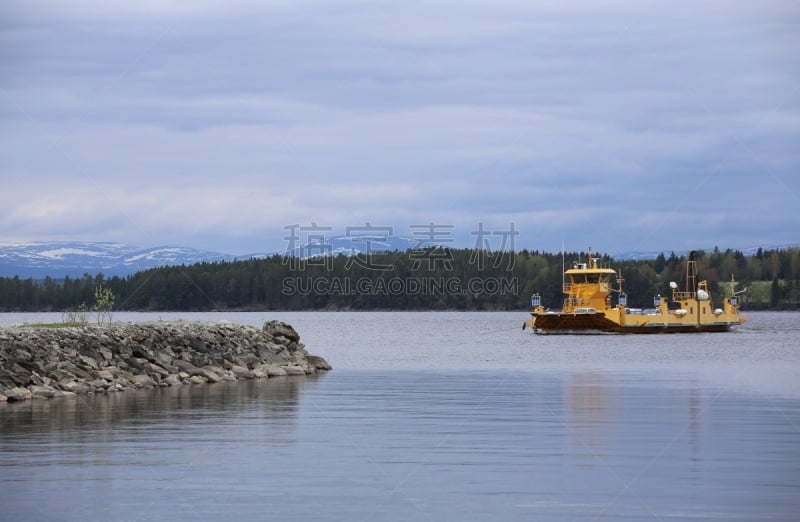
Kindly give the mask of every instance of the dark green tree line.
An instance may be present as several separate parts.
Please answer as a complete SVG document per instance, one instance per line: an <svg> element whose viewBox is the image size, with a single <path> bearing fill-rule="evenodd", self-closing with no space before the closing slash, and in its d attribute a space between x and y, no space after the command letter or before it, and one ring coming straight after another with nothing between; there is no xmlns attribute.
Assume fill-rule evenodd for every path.
<svg viewBox="0 0 800 522"><path fill-rule="evenodd" d="M528 308L531 293L538 292L549 308L559 308L562 300L562 254L524 250L514 253L432 247L426 249L299 260L275 255L270 258L155 268L124 277L106 278L101 274L58 280L48 277L43 280L0 278L0 311L60 311L94 305L96 288L107 288L115 297L115 310L237 310L377 309L410 310L416 309L513 310ZM699 278L708 280L715 299L730 291L727 282L734 276L739 288L750 287L744 298L746 307L796 309L800 300L800 250L794 249L760 251L750 257L734 250L697 252ZM669 281L676 281L682 288L685 277L686 257L670 253L651 260L615 261L607 256L601 256L600 265L613 267L622 274L630 307L649 307L655 294L669 295ZM568 269L574 261L586 261L587 253L571 252L563 255Z"/></svg>

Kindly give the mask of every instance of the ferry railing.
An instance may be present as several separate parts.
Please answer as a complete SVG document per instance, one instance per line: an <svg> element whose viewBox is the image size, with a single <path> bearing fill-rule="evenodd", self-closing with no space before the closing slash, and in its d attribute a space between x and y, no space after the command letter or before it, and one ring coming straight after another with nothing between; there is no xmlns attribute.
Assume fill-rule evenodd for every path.
<svg viewBox="0 0 800 522"><path fill-rule="evenodd" d="M581 307L586 307L591 305L591 300L586 298L580 298L576 296L571 296L566 298L564 302L564 311L570 311L576 308Z"/></svg>
<svg viewBox="0 0 800 522"><path fill-rule="evenodd" d="M596 286L600 289L598 290L606 292L610 291L610 284L606 281L599 282L577 283L564 283L562 287L562 292L566 294L572 294L580 284L581 285L588 287L597 285Z"/></svg>
<svg viewBox="0 0 800 522"><path fill-rule="evenodd" d="M696 292L689 292L673 290L672 301L683 301L696 298Z"/></svg>

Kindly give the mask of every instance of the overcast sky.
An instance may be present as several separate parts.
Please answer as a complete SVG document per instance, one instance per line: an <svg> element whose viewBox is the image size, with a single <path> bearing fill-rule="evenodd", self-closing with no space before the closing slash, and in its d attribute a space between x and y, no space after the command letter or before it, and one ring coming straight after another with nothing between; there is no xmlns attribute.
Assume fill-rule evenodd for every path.
<svg viewBox="0 0 800 522"><path fill-rule="evenodd" d="M558 251L562 246L613 253L635 250L744 247L800 243L800 1L653 2L492 0L415 1L333 0L137 2L2 0L0 16L0 243L61 240L122 242L141 246L182 245L240 254L286 249L284 226L318 224L342 235L353 226L392 227L395 234L411 236L413 224L453 225L451 238L460 246L474 246L479 222L489 231L519 230L514 247Z"/></svg>

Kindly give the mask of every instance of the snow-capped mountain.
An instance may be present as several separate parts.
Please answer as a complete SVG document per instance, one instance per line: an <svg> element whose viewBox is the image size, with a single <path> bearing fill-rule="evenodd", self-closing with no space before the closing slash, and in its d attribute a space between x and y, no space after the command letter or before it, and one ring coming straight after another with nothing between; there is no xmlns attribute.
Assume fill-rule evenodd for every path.
<svg viewBox="0 0 800 522"><path fill-rule="evenodd" d="M42 279L48 276L53 278L80 277L87 273L93 276L101 272L106 277L130 275L138 271L161 266L189 265L201 262L231 261L235 259L263 258L272 255L263 253L238 256L212 251L182 247L166 246L143 248L113 242L53 242L0 245L0 277L13 277ZM397 250L404 251L410 248L420 248L419 242L412 239L380 235L330 236L318 241L304 237L287 246L287 250L277 254L308 258L323 255L352 255Z"/></svg>
<svg viewBox="0 0 800 522"><path fill-rule="evenodd" d="M293 256L304 259L320 256L355 255L370 253L398 251L403 252L410 249L419 248L430 245L430 243L397 236L375 235L362 234L364 235L335 236L327 237L317 240L305 238L305 242L299 239L294 245L289 244L290 249L280 254Z"/></svg>
<svg viewBox="0 0 800 522"><path fill-rule="evenodd" d="M181 247L166 246L146 248L140 248L119 243L97 242L60 242L56 243L31 243L0 246L0 277L43 278L47 276L57 278L66 276L81 277L85 272L94 275L102 272L105 276L124 276L142 270L159 266L190 264L205 261L214 261L233 260L235 256L217 252Z"/></svg>
<svg viewBox="0 0 800 522"><path fill-rule="evenodd" d="M622 261L651 260L656 258L663 252L649 251L627 251L625 252L619 253L612 256L615 260ZM683 252L675 252L677 256L683 255ZM668 251L663 253L668 256L672 253Z"/></svg>

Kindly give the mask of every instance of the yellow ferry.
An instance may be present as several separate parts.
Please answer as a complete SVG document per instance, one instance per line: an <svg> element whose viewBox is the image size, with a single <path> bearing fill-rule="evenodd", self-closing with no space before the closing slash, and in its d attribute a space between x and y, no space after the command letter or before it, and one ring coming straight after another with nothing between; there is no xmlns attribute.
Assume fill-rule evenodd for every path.
<svg viewBox="0 0 800 522"><path fill-rule="evenodd" d="M726 332L733 326L742 324L747 320L740 314L737 294L732 289L731 296L724 299L722 308L713 308L706 280L697 282L695 252L691 253L687 262L685 291L679 291L676 282L670 282L672 308L667 298L659 295L654 297L653 308L645 310L627 307L627 297L622 288L622 277L610 268L598 267L598 258L592 257L590 249L587 263L575 263L572 268L564 271L563 292L565 296L561 311L552 311L542 306L540 294L533 294L531 318L523 324L523 329L530 328L536 333L549 334L610 333ZM612 289L612 279L616 275L620 289ZM611 292L617 292L616 306L612 305Z"/></svg>

